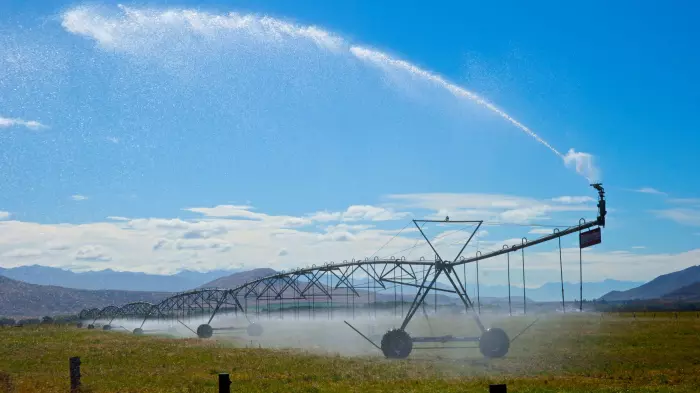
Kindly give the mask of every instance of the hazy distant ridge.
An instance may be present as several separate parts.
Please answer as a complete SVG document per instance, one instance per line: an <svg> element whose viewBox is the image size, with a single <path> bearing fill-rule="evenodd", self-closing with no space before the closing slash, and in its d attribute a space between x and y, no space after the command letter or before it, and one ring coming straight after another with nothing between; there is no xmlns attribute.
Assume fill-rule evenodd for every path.
<svg viewBox="0 0 700 393"><path fill-rule="evenodd" d="M223 270L217 270L205 273L186 270L173 275L160 275L135 272L120 272L109 269L97 271L82 272L78 273L58 268L35 265L5 269L0 267L0 275L28 283L42 285L53 285L68 288L96 290L110 289L115 290L141 291L176 292L198 287L205 283L230 274L241 269Z"/></svg>

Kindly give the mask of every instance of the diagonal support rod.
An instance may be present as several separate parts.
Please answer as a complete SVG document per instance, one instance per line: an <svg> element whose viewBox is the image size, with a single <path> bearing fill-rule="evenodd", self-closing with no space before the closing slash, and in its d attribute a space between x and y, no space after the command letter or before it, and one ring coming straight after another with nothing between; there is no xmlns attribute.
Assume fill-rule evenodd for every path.
<svg viewBox="0 0 700 393"><path fill-rule="evenodd" d="M431 289L434 289L437 280L444 271L447 277L466 308L468 310L473 306L471 301L463 288L461 288L461 283L457 277L459 285L456 284L450 273L453 267L484 221L458 221L418 220L413 220L414 224L435 254L436 260L434 264L430 266L424 277L417 293L405 317L400 329L404 330L426 298ZM444 262L442 258L424 232L418 222L433 222L442 223L446 222L453 223L465 223L478 224L472 232L452 262ZM434 268L434 275L430 283L427 287L425 285L431 272ZM481 330L484 331L484 327L479 318L475 315L475 319Z"/></svg>

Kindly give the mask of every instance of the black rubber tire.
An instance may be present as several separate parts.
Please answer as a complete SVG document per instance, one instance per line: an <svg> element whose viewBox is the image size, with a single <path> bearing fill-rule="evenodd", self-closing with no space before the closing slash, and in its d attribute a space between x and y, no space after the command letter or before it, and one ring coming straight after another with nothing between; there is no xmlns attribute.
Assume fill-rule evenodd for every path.
<svg viewBox="0 0 700 393"><path fill-rule="evenodd" d="M76 326L78 327L76 328L81 328L83 327L83 323L82 322L78 322Z"/></svg>
<svg viewBox="0 0 700 393"><path fill-rule="evenodd" d="M142 328L136 328L133 330L133 334L136 335L143 335L144 333L144 332Z"/></svg>
<svg viewBox="0 0 700 393"><path fill-rule="evenodd" d="M108 324L107 324L103 326L103 330L107 331L111 330L111 326Z"/></svg>
<svg viewBox="0 0 700 393"><path fill-rule="evenodd" d="M505 332L499 328L491 328L483 333L479 341L479 347L481 354L487 358L499 358L505 356L509 350L510 342L509 338Z"/></svg>
<svg viewBox="0 0 700 393"><path fill-rule="evenodd" d="M258 323L251 323L247 328L247 334L252 337L258 337L262 335L263 333L263 326Z"/></svg>
<svg viewBox="0 0 700 393"><path fill-rule="evenodd" d="M211 338L213 334L213 330L211 326L207 324L201 324L197 329L197 333L198 337L204 339Z"/></svg>
<svg viewBox="0 0 700 393"><path fill-rule="evenodd" d="M88 324L87 329L91 330L95 328L95 325L93 324Z"/></svg>
<svg viewBox="0 0 700 393"><path fill-rule="evenodd" d="M403 330L397 329L392 329L383 335L380 346L385 357L395 359L403 359L409 356L412 350L413 344L412 340L409 334Z"/></svg>

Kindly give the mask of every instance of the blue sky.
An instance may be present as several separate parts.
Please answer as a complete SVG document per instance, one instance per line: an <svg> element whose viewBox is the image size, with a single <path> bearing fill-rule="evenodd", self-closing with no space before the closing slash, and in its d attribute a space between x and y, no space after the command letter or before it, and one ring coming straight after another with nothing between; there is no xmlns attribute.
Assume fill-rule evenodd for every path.
<svg viewBox="0 0 700 393"><path fill-rule="evenodd" d="M691 20L696 4L676 2L673 7L650 2L596 2L574 7L553 2L523 5L512 2L473 3L339 2L154 2L134 4L5 1L0 7L0 69L1 221L0 263L9 266L38 263L82 270L106 268L166 272L183 268L214 269L233 265L286 267L369 255L412 218L436 215L504 222L572 225L581 217L595 218L589 181L548 148L493 111L454 92L459 87L479 95L527 127L564 155L571 149L591 155L609 196L610 217L603 244L590 251L591 279L617 278L639 280L697 263L700 226L700 187L697 181L698 78L697 29ZM479 240L486 247L537 234L539 227L489 227ZM541 253L540 282L550 280L552 244L534 251Z"/></svg>

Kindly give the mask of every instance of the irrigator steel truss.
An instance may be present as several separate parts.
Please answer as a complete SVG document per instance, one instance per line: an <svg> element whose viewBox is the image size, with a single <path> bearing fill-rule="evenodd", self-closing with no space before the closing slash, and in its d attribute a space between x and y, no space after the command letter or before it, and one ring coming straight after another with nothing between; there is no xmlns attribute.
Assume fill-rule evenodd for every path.
<svg viewBox="0 0 700 393"><path fill-rule="evenodd" d="M201 338L209 338L217 331L239 329L232 327L212 328L211 323L218 313L241 313L248 321L247 333L251 336L260 336L263 332L262 325L249 319L249 315L261 316L261 306L270 315L275 304L281 317L284 309L292 311L296 319L308 308L310 317L315 317L316 302L326 309L331 317L335 306L352 311L354 317L356 303L377 304L378 292L394 290L393 302L396 313L400 288L402 322L400 326L385 333L379 346L345 321L353 329L381 351L387 358L405 358L411 353L414 343L441 342L475 342L484 356L491 358L502 357L508 352L511 341L503 329L485 327L469 296L456 268L463 265L479 261L506 254L510 272L510 253L523 251L523 275L524 271L524 249L539 244L579 232L581 248L600 243L600 228L605 226L606 206L605 195L602 184L591 184L599 192L598 215L595 221L586 222L582 219L578 225L562 230L555 229L553 233L531 241L524 239L519 245L505 246L501 250L485 253L478 252L474 257L464 258L462 254L484 221L412 220L414 224L435 255L435 261L378 258L332 263L284 272L254 280L232 289L206 288L176 294L154 305L142 302L130 303L121 307L109 306L102 309L82 310L80 320L93 320L92 328L97 320L107 320L104 330L109 330L111 322L116 318L143 318L140 327L133 330L134 334L144 334L143 326L150 319L176 320ZM427 296L431 292L449 293L457 296L467 312L471 314L481 332L480 336L466 337L447 336L433 337L411 337L406 328L418 310L425 305ZM455 258L451 260L442 258L421 228L424 223L457 224L473 224L475 227ZM418 288L404 315L404 287ZM183 320L193 317L208 317L208 321L202 324L194 331ZM439 277L445 277L453 288L449 289L435 287ZM354 280L355 273L364 277L359 284ZM383 299L390 302L390 295L382 295ZM511 310L509 281L509 310ZM525 312L525 293L523 294Z"/></svg>

